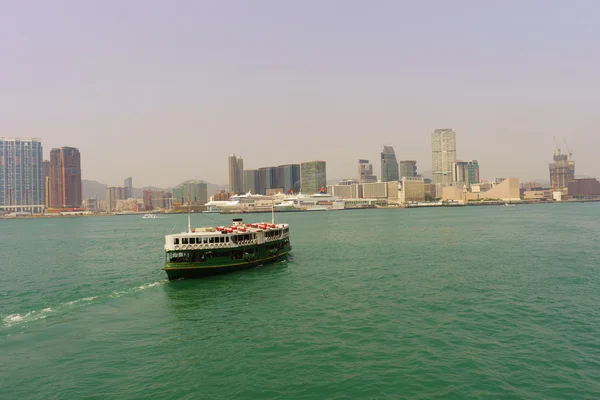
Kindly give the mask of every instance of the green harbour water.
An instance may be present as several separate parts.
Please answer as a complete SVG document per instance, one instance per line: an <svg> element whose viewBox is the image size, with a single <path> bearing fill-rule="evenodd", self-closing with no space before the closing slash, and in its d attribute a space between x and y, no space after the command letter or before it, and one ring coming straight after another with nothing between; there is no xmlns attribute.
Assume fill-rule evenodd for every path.
<svg viewBox="0 0 600 400"><path fill-rule="evenodd" d="M0 399L154 398L159 399L340 399L519 398L536 399L600 399L600 203L499 207L474 207L397 210L386 209L276 214L277 222L289 222L293 252L287 261L210 279L168 282L164 270L163 237L176 225L175 232L187 229L185 215L170 215L162 219L143 219L139 216L92 217L0 220ZM232 216L210 214L192 215L193 226L228 224ZM247 214L245 223L271 219L269 214Z"/></svg>

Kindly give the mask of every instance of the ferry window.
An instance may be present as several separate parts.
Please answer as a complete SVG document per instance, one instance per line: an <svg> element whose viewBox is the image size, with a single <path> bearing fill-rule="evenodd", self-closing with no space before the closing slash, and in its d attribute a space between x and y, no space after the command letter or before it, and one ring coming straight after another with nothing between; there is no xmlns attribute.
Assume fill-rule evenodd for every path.
<svg viewBox="0 0 600 400"><path fill-rule="evenodd" d="M177 245L179 244L179 238L174 238L174 244Z"/></svg>
<svg viewBox="0 0 600 400"><path fill-rule="evenodd" d="M204 237L203 240L203 244L207 244L208 242L206 237Z"/></svg>
<svg viewBox="0 0 600 400"><path fill-rule="evenodd" d="M227 237L229 236L225 237L225 241L228 242L229 242L229 237Z"/></svg>
<svg viewBox="0 0 600 400"><path fill-rule="evenodd" d="M223 243L225 242L225 237L221 236L223 237L220 237L220 242Z"/></svg>
<svg viewBox="0 0 600 400"><path fill-rule="evenodd" d="M189 244L195 244L195 238L189 238Z"/></svg>
<svg viewBox="0 0 600 400"><path fill-rule="evenodd" d="M214 243L214 237L210 237L209 239L209 243Z"/></svg>
<svg viewBox="0 0 600 400"><path fill-rule="evenodd" d="M188 238L182 238L182 244L188 244Z"/></svg>

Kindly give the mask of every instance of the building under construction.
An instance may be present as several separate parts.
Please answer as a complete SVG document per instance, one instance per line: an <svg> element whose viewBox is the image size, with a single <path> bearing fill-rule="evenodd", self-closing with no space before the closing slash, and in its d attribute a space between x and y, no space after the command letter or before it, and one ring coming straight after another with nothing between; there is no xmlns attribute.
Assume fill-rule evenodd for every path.
<svg viewBox="0 0 600 400"><path fill-rule="evenodd" d="M575 163L571 158L572 154L567 144L568 154L561 154L561 149L555 144L554 154L553 158L554 162L549 164L550 180L550 185L553 190L561 190L568 187L569 180L575 180Z"/></svg>

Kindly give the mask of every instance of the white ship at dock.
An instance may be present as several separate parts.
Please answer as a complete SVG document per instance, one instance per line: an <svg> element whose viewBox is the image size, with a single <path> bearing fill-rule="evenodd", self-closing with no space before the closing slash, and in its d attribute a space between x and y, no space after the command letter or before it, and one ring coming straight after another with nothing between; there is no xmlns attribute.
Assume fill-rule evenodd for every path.
<svg viewBox="0 0 600 400"><path fill-rule="evenodd" d="M306 195L302 193L286 195L280 193L272 196L261 195L248 193L243 195L237 195L231 196L229 200L223 201L209 201L206 205L207 209L204 213L224 213L269 212L272 210L280 212L301 211L316 211L343 210L345 207L345 201L338 197L325 193Z"/></svg>
<svg viewBox="0 0 600 400"><path fill-rule="evenodd" d="M300 211L324 211L343 210L345 207L345 201L338 197L325 193L309 195L299 194L295 195L289 195L284 197L282 201L274 205L274 209L281 212Z"/></svg>

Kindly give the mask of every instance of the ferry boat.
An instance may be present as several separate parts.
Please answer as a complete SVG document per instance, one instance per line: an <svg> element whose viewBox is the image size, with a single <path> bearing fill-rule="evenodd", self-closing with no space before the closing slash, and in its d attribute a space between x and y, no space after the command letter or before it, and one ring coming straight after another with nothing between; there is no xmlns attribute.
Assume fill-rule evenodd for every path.
<svg viewBox="0 0 600 400"><path fill-rule="evenodd" d="M164 248L166 257L164 270L166 271L169 280L185 278L197 278L236 271L278 261L286 257L292 248L289 239L289 224L261 223L244 224L241 218L233 219L232 226L205 227L192 230L188 217L188 232L166 235Z"/></svg>

